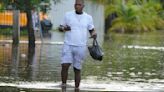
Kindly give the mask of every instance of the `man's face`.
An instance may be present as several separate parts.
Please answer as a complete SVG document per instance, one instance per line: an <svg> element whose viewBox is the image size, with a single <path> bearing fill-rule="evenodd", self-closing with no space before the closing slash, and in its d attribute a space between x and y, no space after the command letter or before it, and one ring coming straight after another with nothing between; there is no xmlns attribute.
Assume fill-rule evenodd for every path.
<svg viewBox="0 0 164 92"><path fill-rule="evenodd" d="M84 5L82 1L80 0L76 0L75 3L75 5L74 6L76 11L78 12L82 12Z"/></svg>

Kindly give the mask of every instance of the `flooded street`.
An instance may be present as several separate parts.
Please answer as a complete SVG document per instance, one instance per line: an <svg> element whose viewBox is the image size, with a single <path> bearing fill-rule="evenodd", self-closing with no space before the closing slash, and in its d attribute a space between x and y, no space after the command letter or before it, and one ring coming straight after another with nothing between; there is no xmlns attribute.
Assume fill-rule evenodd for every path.
<svg viewBox="0 0 164 92"><path fill-rule="evenodd" d="M104 40L105 42L102 47L105 52L104 60L102 62L93 60L88 53L88 56L83 65L82 76L82 80L80 88L80 92L97 91L150 91L157 92L164 91L164 78L163 80L164 72L164 55L162 49L149 49L136 48L135 49L135 45L140 46L153 46L157 48L163 46L162 40L164 36L159 32L155 33L139 34L134 35L132 34L112 34ZM8 92L18 91L22 92L41 92L39 91L45 92L49 91L56 92L61 92L60 70L61 70L60 63L60 55L62 47L63 34L58 32L52 32L51 38L44 38L43 42L46 43L36 45L36 48L28 48L28 44L20 44L20 46L12 47L12 44L8 43L0 46L0 54L1 52L0 59L0 82L0 90L12 90ZM69 73L69 78L68 83L69 87L67 88L68 92L73 92L74 88L74 79L73 70L74 69L70 68ZM134 46L130 48L129 45ZM152 39L147 40L151 37Z"/></svg>

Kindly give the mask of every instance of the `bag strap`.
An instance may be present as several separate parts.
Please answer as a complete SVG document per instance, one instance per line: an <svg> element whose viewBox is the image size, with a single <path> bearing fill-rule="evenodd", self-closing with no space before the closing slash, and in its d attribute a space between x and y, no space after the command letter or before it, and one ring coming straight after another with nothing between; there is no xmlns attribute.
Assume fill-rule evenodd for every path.
<svg viewBox="0 0 164 92"><path fill-rule="evenodd" d="M93 46L99 46L99 45L96 39L93 39Z"/></svg>

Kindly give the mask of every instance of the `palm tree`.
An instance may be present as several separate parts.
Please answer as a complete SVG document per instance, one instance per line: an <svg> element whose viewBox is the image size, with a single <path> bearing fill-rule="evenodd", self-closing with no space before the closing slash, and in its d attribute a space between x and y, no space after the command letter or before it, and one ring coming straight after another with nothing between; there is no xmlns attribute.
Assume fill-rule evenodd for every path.
<svg viewBox="0 0 164 92"><path fill-rule="evenodd" d="M108 5L107 4L106 11L106 16L111 14L116 11L117 17L112 23L112 27L109 29L112 31L117 30L121 30L119 31L123 32L127 31L126 32L144 31L148 31L157 30L155 29L159 28L163 27L164 23L163 18L162 20L160 16L159 18L159 13L162 9L160 3L155 0L150 0L150 1L144 0L144 3L143 4L143 0L134 0L136 1L128 0L118 0L114 2ZM145 2L146 1L146 4Z"/></svg>

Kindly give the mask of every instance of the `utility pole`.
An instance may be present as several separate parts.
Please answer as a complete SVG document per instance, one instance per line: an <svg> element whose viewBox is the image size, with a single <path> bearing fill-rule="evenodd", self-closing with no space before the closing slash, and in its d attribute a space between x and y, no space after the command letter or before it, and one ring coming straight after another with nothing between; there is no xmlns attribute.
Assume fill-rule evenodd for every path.
<svg viewBox="0 0 164 92"><path fill-rule="evenodd" d="M12 38L13 40L13 44L19 44L20 36L20 28L19 17L20 11L18 10L14 10L13 13L13 34Z"/></svg>

